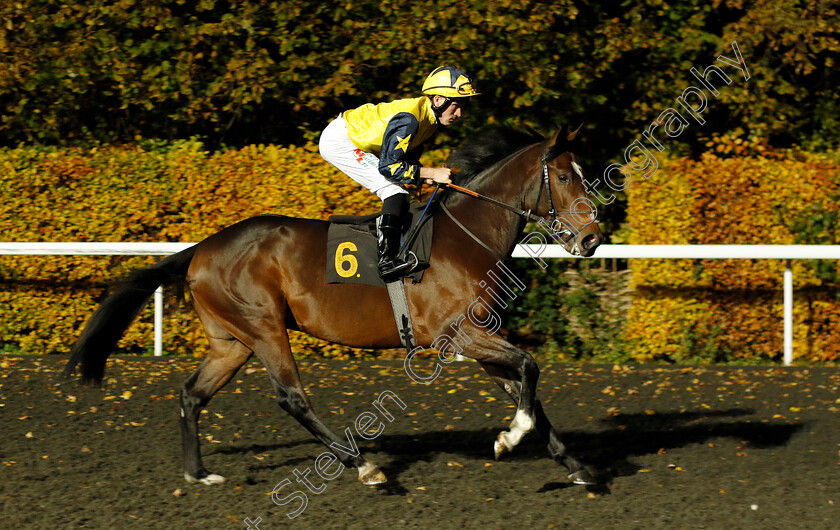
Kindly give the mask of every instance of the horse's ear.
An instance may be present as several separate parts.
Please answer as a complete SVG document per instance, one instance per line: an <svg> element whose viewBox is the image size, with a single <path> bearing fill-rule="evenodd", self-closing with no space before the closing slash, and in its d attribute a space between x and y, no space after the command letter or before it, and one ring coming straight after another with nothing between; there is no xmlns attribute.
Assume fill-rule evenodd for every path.
<svg viewBox="0 0 840 530"><path fill-rule="evenodd" d="M578 128L573 131L569 132L566 137L567 141L572 142L577 136L579 132L583 126L582 122L578 127Z"/></svg>
<svg viewBox="0 0 840 530"><path fill-rule="evenodd" d="M565 125L558 128L558 129L547 142L546 148L549 149L555 148L559 144L562 146L565 142L566 132L567 128Z"/></svg>

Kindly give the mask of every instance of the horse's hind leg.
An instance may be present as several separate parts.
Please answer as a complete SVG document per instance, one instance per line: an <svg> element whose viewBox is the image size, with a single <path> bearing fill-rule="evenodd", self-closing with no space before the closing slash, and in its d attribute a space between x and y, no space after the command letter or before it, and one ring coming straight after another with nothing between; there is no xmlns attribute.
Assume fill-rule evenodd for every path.
<svg viewBox="0 0 840 530"><path fill-rule="evenodd" d="M276 391L279 406L292 416L331 451L345 467L352 467L358 470L360 481L368 485L384 483L387 477L374 465L365 460L350 433L347 438L341 438L325 425L315 413L302 385L296 363L292 354L287 331L283 327L273 330L272 338L255 347L255 352L265 365ZM346 433L352 432L347 428Z"/></svg>
<svg viewBox="0 0 840 530"><path fill-rule="evenodd" d="M226 384L252 355L252 351L234 338L220 338L208 337L210 345L210 352L198 370L189 377L181 389L181 415L180 420L185 471L185 479L189 482L199 482L208 485L224 482L224 477L209 472L203 467L198 432L198 416L214 394Z"/></svg>
<svg viewBox="0 0 840 530"><path fill-rule="evenodd" d="M593 484L597 482L580 462L567 453L565 445L562 441L546 416L540 401L537 400L534 408L536 428L541 437L548 447L549 452L554 460L564 465L569 471L568 478L577 484ZM498 365L479 361L481 365L491 377L509 396L517 405L520 400L521 383L512 371Z"/></svg>

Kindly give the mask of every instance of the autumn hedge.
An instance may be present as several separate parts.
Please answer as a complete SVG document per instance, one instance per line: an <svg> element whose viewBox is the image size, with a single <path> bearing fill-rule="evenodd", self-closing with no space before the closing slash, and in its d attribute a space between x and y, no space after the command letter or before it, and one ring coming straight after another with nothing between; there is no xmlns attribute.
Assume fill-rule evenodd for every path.
<svg viewBox="0 0 840 530"><path fill-rule="evenodd" d="M0 231L5 241L167 241L196 242L234 222L257 214L274 213L323 219L332 213L359 213L375 211L379 206L375 197L324 163L314 146L278 148L273 146L254 146L209 154L196 142L180 142L175 144L62 150L27 148L0 150ZM149 264L157 258L5 256L0 259L0 343L5 349L36 353L65 352L109 285L134 267ZM164 348L171 353L203 353L206 345L193 312L177 310L173 299L166 311ZM119 345L130 351L149 351L152 342L150 306ZM341 353L322 344L314 349L325 355ZM297 343L316 344L301 337Z"/></svg>
<svg viewBox="0 0 840 530"><path fill-rule="evenodd" d="M284 147L258 146L209 152L198 142L147 142L141 145L92 148L34 148L0 149L0 228L6 241L197 241L239 220L264 212L324 219L331 213L375 212L378 200L322 161L314 145ZM530 285L506 315L505 327L517 343L551 358L629 361L708 362L737 360L752 362L781 358L782 262L774 260L632 260L628 290L627 274L600 270L597 258L590 267L575 268L570 261L558 260L545 272L516 259L512 266ZM696 161L686 158L666 160L650 180L638 179L628 188L630 243L731 243L826 244L840 241L840 165L837 154L819 155L790 151L756 150L728 141L711 146L713 152ZM4 257L0 258L0 349L33 353L65 352L112 283L133 268L154 262L152 257ZM794 262L796 358L813 361L840 360L840 306L837 262ZM164 350L173 354L203 354L207 346L193 312L170 295L165 312ZM152 318L149 306L119 345L128 352L149 352L152 347ZM292 342L298 355L339 356L365 354L295 334ZM432 152L426 163L443 160L445 152Z"/></svg>
<svg viewBox="0 0 840 530"><path fill-rule="evenodd" d="M80 149L33 148L0 149L0 227L5 241L161 241L194 242L244 218L265 212L323 219L330 214L366 213L379 209L379 201L321 159L316 146L290 147L258 146L209 152L197 141L183 142L145 142L140 145ZM159 257L0 257L0 350L40 354L66 352L98 303L131 268L148 265ZM618 342L618 326L602 325L624 314L621 303L613 303L614 283L626 283L621 277L595 277L587 271L578 272L569 261L555 261L547 272L521 259L512 265L519 277L529 277L530 287L506 316L506 327L513 339L539 354L572 358L588 357L611 350ZM164 349L167 354L205 354L206 344L200 326L188 304L179 305L175 296L168 296L164 316ZM149 305L118 346L125 352L142 353L152 351L152 309ZM292 332L292 342L296 355L346 357L373 353L339 347ZM434 165L445 160L446 149L424 153L424 163Z"/></svg>
<svg viewBox="0 0 840 530"><path fill-rule="evenodd" d="M710 143L710 152L697 161L684 158L667 161L649 181L634 182L627 190L632 244L837 244L840 240L840 164L836 154L817 155L794 151L754 151L746 156L731 156L730 150L748 151L739 141ZM636 292L627 322L627 338L635 361L667 360L672 362L737 360L762 361L782 358L782 283L785 264L780 260L631 260L632 282ZM840 360L840 269L837 261L797 261L793 262L794 288L794 334L795 358L810 361Z"/></svg>

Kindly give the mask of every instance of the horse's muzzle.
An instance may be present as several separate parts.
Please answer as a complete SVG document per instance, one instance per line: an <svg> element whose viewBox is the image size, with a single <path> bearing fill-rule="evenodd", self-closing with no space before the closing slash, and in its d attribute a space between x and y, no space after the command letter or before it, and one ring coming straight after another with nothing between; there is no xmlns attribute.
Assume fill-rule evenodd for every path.
<svg viewBox="0 0 840 530"><path fill-rule="evenodd" d="M602 239L598 234L590 233L582 238L579 246L580 250L581 256L585 257L589 257L593 255L595 250L601 243Z"/></svg>

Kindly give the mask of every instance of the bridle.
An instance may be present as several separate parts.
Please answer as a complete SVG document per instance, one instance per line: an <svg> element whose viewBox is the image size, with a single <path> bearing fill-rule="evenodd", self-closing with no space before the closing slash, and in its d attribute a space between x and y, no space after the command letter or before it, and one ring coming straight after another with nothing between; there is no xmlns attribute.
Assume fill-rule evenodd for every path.
<svg viewBox="0 0 840 530"><path fill-rule="evenodd" d="M549 159L548 156L547 142L543 144L541 154L542 172L543 178L539 190L536 203L536 207L539 207L541 196L544 188L548 190L549 211L548 212L552 219L551 227L552 225L553 227L557 220L556 210L554 205L548 168Z"/></svg>
<svg viewBox="0 0 840 530"><path fill-rule="evenodd" d="M547 190L550 222L545 218L535 214L528 210L524 210L478 193L474 191L452 184L447 184L446 187L467 195L501 207L516 214L527 221L534 221L544 225L552 230L555 236L561 241L566 251L573 255L581 254L576 239L576 234L558 218L557 211L554 204L549 168L550 159L546 141L542 146L541 157L542 175L535 208L539 208L540 201L545 188ZM476 236L454 217L446 206L441 202L443 212L466 233L488 251L498 256L498 252L493 250ZM569 214L589 214L595 218L593 222L597 222L597 211L590 210L586 211L570 211ZM580 167L572 156L572 167L582 180L584 178Z"/></svg>

